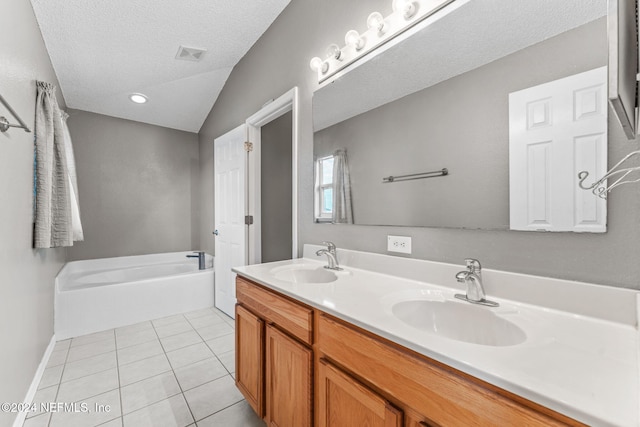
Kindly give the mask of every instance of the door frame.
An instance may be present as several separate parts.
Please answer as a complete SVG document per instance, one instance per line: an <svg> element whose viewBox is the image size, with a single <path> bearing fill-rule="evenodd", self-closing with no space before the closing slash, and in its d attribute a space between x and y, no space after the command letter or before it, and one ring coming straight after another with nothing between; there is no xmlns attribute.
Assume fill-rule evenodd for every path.
<svg viewBox="0 0 640 427"><path fill-rule="evenodd" d="M292 258L298 258L298 158L299 136L299 91L297 86L293 88L271 102L265 105L257 112L246 120L248 140L253 144L253 151L248 155L247 176L248 191L246 203L247 215L254 215L254 224L248 227L247 240L248 264L261 263L261 177L260 173L261 127L278 118L290 111L292 112L292 162L291 166L292 178Z"/></svg>

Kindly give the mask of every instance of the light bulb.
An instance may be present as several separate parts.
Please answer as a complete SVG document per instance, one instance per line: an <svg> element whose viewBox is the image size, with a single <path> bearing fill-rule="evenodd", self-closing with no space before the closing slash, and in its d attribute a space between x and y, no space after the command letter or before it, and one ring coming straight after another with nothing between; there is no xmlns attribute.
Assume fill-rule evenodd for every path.
<svg viewBox="0 0 640 427"><path fill-rule="evenodd" d="M326 51L326 58L328 59L332 58L337 60L341 60L342 52L341 48L336 44L332 44L330 45L329 45Z"/></svg>
<svg viewBox="0 0 640 427"><path fill-rule="evenodd" d="M367 25L369 29L376 29L380 35L386 33L386 24L384 18L381 13L377 12L373 12L368 16L367 21Z"/></svg>
<svg viewBox="0 0 640 427"><path fill-rule="evenodd" d="M327 72L329 67L329 64L324 61L320 58L319 57L315 57L311 59L310 64L310 68L317 73L320 72L323 74Z"/></svg>
<svg viewBox="0 0 640 427"><path fill-rule="evenodd" d="M129 94L129 99L133 102L139 104L143 104L147 102L149 100L148 99L145 95L138 93L134 93L130 95Z"/></svg>
<svg viewBox="0 0 640 427"><path fill-rule="evenodd" d="M392 7L393 7L393 11L401 13L406 20L410 19L416 13L416 9L415 2L411 0L393 0Z"/></svg>
<svg viewBox="0 0 640 427"><path fill-rule="evenodd" d="M364 40L356 30L351 30L346 33L345 38L345 44L353 46L357 51L361 50L364 46L365 45L365 41Z"/></svg>

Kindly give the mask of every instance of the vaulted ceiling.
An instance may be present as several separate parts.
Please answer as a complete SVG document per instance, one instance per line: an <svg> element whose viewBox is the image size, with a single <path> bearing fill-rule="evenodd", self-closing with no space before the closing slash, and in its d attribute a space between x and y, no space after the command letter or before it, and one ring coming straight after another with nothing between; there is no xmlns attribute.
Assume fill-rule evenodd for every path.
<svg viewBox="0 0 640 427"><path fill-rule="evenodd" d="M68 107L198 133L233 68L267 29L291 0L195 0L181 1L159 0L121 0L99 1L73 0L31 0L48 51ZM198 61L175 59L181 46L207 50ZM128 98L131 93L143 93L149 100L144 104L135 104Z"/></svg>

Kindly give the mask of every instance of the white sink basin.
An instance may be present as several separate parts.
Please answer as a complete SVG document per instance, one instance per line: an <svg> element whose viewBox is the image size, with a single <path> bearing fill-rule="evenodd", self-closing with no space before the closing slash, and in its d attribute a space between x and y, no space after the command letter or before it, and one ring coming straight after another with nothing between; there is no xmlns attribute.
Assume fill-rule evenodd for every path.
<svg viewBox="0 0 640 427"><path fill-rule="evenodd" d="M276 279L293 283L329 283L337 280L337 275L331 271L320 266L304 264L295 264L286 266L273 269L271 272Z"/></svg>
<svg viewBox="0 0 640 427"><path fill-rule="evenodd" d="M442 301L426 300L410 300L395 303L391 308L392 314L401 321L414 328L454 340L470 343L489 346L511 346L519 344L526 340L526 333L512 322L496 315L491 308L474 305L470 303L446 300Z"/></svg>

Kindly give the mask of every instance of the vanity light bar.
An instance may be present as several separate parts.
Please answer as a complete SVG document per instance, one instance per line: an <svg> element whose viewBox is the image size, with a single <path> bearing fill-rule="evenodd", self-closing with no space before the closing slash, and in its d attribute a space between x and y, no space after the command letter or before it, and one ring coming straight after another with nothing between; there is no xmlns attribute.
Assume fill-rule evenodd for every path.
<svg viewBox="0 0 640 427"><path fill-rule="evenodd" d="M461 0L393 0L393 12L385 18L378 12L371 13L367 20L368 29L362 35L355 30L350 30L345 37L345 46L340 49L335 43L329 46L325 58L315 57L310 61L310 68L318 74L318 83L323 82L360 58L406 31L448 5Z"/></svg>

